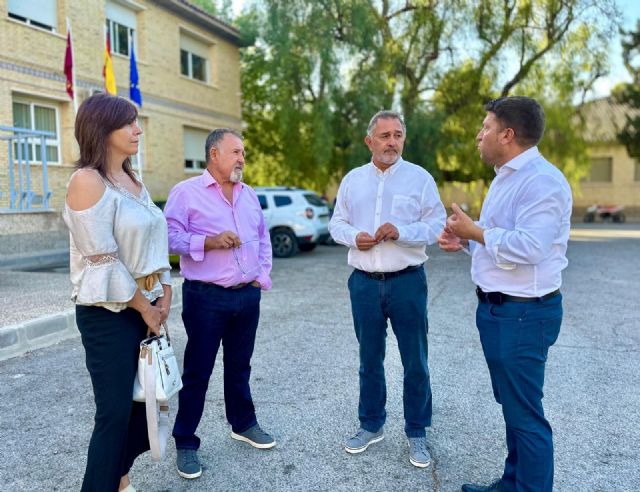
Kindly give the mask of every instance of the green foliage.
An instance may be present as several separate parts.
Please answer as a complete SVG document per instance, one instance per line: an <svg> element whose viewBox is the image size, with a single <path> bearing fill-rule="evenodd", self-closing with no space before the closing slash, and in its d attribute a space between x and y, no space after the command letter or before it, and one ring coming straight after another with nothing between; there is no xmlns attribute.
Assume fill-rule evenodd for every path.
<svg viewBox="0 0 640 492"><path fill-rule="evenodd" d="M640 21L638 21L635 31L620 31L623 35L623 39L622 43L624 64L632 77L632 82L617 87L614 93L615 99L619 102L627 105L636 110L640 110ZM640 114L636 111L627 115L627 121L625 126L618 135L618 139L625 145L630 156L640 160Z"/></svg>
<svg viewBox="0 0 640 492"><path fill-rule="evenodd" d="M233 18L232 5L232 0L189 0L190 3L210 14L215 16L227 23L231 23Z"/></svg>
<svg viewBox="0 0 640 492"><path fill-rule="evenodd" d="M518 94L536 96L547 110L547 134L541 146L547 156L565 170L575 182L588 164L579 120L574 116L574 100L585 95L595 80L606 72L607 36L616 25L615 0L524 0L401 0L314 0L255 0L236 22L245 37L256 41L242 52L243 117L247 123L246 145L251 154L248 168L253 184L296 184L324 191L349 170L371 159L363 140L370 117L379 109L396 109L403 113L408 127L404 158L424 166L439 180L467 182L492 179L493 171L479 161L475 137L484 116L483 103L501 95Z"/></svg>

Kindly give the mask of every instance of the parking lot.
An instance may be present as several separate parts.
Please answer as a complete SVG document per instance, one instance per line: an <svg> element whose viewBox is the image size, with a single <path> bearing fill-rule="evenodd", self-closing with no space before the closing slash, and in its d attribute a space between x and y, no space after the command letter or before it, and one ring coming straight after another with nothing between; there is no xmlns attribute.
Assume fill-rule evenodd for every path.
<svg viewBox="0 0 640 492"><path fill-rule="evenodd" d="M389 335L387 360L388 410L385 440L359 455L347 455L341 445L344 437L357 428L358 357L346 286L350 269L346 264L346 248L321 246L311 252L274 261L274 290L263 294L261 321L253 360L252 389L260 424L279 441L275 449L263 452L231 439L224 415L221 356L210 385L205 413L198 433L202 439L201 458L207 469L198 481L185 481L175 474L175 450L171 441L165 461L154 464L147 455L137 460L131 474L133 484L140 491L425 491L458 491L462 482L489 482L500 474L505 453L502 416L493 396L474 321L475 298L468 272L470 259L463 254L447 255L432 247L427 265L429 288L429 359L434 400L433 426L427 434L434 461L428 469L418 469L409 464L402 417L402 370L393 334ZM550 351L545 388L545 409L554 430L556 453L555 491L637 491L640 487L640 391L640 350L639 291L640 226L598 224L587 226L580 225L573 231L563 288L565 316L559 340ZM94 410L92 393L79 338L75 338L0 363L0 436L0 483L5 491L80 490ZM46 296L49 289L58 303L66 280L65 273L33 274L39 285L19 298L25 309L30 309L29 296ZM171 317L177 355L182 357L186 337L177 311ZM23 306L1 304L10 319Z"/></svg>

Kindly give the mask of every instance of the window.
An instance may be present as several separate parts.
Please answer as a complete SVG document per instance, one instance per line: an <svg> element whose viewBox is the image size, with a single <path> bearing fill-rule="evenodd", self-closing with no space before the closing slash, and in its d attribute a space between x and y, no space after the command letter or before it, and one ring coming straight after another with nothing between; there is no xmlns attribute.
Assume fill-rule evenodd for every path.
<svg viewBox="0 0 640 492"><path fill-rule="evenodd" d="M311 205L316 206L324 206L328 205L317 195L312 193L308 193L303 195L308 203Z"/></svg>
<svg viewBox="0 0 640 492"><path fill-rule="evenodd" d="M280 207L289 205L292 203L292 199L288 196L278 195L274 195L274 202L276 207Z"/></svg>
<svg viewBox="0 0 640 492"><path fill-rule="evenodd" d="M193 38L181 33L180 42L180 68L181 74L190 78L204 82L209 82L209 51L210 47L206 44Z"/></svg>
<svg viewBox="0 0 640 492"><path fill-rule="evenodd" d="M608 157L601 157L597 158L592 158L591 163L590 175L587 179L587 182L597 183L601 183L612 182L612 158Z"/></svg>
<svg viewBox="0 0 640 492"><path fill-rule="evenodd" d="M105 5L106 21L106 26L110 39L112 52L120 54L128 57L131 51L130 46L131 40L135 33L136 25L136 12L121 5L107 0Z"/></svg>
<svg viewBox="0 0 640 492"><path fill-rule="evenodd" d="M33 102L25 100L13 100L13 126L26 129L44 131L55 133L55 137L45 139L47 163L59 163L60 149L59 124L58 111L57 107L45 103ZM27 148L28 158L30 162L41 162L42 158L42 146L40 138L28 138ZM20 154L24 159L24 147L19 148L16 141L13 151L16 159Z"/></svg>
<svg viewBox="0 0 640 492"><path fill-rule="evenodd" d="M196 171L206 168L205 147L208 132L202 130L184 127L183 139L184 141L184 164L185 170Z"/></svg>
<svg viewBox="0 0 640 492"><path fill-rule="evenodd" d="M262 211L268 208L267 199L265 195L257 195Z"/></svg>
<svg viewBox="0 0 640 492"><path fill-rule="evenodd" d="M30 25L51 31L55 31L57 24L57 0L51 0L29 1L21 0L8 0L7 4L8 16L13 19L15 19Z"/></svg>

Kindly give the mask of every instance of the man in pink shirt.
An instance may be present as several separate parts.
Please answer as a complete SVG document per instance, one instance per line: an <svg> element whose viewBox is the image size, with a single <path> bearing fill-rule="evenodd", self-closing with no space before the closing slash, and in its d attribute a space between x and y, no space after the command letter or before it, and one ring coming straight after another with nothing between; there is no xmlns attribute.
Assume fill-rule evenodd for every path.
<svg viewBox="0 0 640 492"><path fill-rule="evenodd" d="M195 434L203 412L206 392L220 342L224 344L224 389L226 416L232 428L231 437L261 449L273 448L275 439L261 429L257 421L249 384L252 356L258 323L261 289L271 289L272 253L269 234L258 199L253 189L241 182L244 166L244 148L241 135L232 129L216 129L208 137L206 143L207 168L202 175L188 179L176 185L170 193L164 210L168 225L170 251L180 255L180 267L185 280L183 286L183 319L188 338L184 356L183 387L179 394L179 407L173 432L177 450L177 466L179 475L190 480L203 474L197 453L201 441Z"/></svg>

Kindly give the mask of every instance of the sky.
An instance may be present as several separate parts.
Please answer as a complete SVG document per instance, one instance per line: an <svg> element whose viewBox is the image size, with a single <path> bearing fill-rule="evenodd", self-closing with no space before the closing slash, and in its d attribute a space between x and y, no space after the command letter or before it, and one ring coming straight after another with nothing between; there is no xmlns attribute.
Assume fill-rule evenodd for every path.
<svg viewBox="0 0 640 492"><path fill-rule="evenodd" d="M610 56L611 70L609 75L601 78L595 83L594 92L594 97L602 97L610 94L611 89L620 82L630 82L631 78L623 64L622 59L622 52L619 35L610 42ZM640 2L637 0L619 0L618 5L623 14L623 28L626 30L634 29L640 16Z"/></svg>
<svg viewBox="0 0 640 492"><path fill-rule="evenodd" d="M612 88L620 82L630 82L631 78L622 62L622 50L620 44L620 39L618 35L610 41L610 57L611 69L609 75L602 77L595 82L592 98L597 98L606 96L610 94ZM618 0L617 2L620 10L623 14L623 28L627 30L635 28L637 22L640 17L640 0ZM234 14L239 15L245 0L232 0Z"/></svg>

